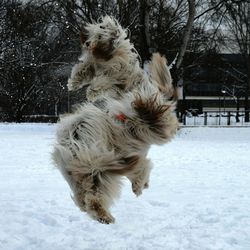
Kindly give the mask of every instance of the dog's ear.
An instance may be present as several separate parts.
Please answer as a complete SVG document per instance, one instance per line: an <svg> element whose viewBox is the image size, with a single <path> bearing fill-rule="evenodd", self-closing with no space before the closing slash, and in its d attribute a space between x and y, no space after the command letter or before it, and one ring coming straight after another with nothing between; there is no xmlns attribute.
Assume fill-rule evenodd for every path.
<svg viewBox="0 0 250 250"><path fill-rule="evenodd" d="M84 44L88 38L88 33L86 29L82 28L80 31L80 38L81 44Z"/></svg>

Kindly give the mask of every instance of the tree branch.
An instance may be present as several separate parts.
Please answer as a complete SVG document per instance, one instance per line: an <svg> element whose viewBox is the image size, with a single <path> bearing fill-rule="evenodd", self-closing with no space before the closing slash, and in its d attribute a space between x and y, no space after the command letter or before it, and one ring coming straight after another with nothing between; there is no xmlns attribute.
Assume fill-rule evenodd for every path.
<svg viewBox="0 0 250 250"><path fill-rule="evenodd" d="M179 69L181 64L183 60L184 55L186 51L187 46L190 36L192 29L192 27L194 19L195 13L196 13L195 8L195 0L188 0L188 4L189 10L187 23L185 28L182 40L181 46L179 50L179 53L177 59L176 65L176 69Z"/></svg>

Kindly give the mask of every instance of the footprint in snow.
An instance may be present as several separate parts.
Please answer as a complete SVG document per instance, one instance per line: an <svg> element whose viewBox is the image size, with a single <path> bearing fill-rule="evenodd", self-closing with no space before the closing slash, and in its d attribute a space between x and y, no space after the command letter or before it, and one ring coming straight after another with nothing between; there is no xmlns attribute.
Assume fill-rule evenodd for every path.
<svg viewBox="0 0 250 250"><path fill-rule="evenodd" d="M45 215L40 218L40 219L43 224L50 226L57 226L59 225L57 221L57 219L56 221L53 217L46 215Z"/></svg>
<svg viewBox="0 0 250 250"><path fill-rule="evenodd" d="M204 223L211 224L211 223L215 223L219 222L219 217L217 215L208 213L209 214L202 214L198 216L198 220L199 220Z"/></svg>
<svg viewBox="0 0 250 250"><path fill-rule="evenodd" d="M68 218L69 222L78 221L80 220L78 216L69 216Z"/></svg>
<svg viewBox="0 0 250 250"><path fill-rule="evenodd" d="M168 207L169 205L170 204L158 201L149 201L149 204L153 206L160 207Z"/></svg>
<svg viewBox="0 0 250 250"><path fill-rule="evenodd" d="M25 211L22 213L24 217L29 217L29 221L30 219L30 218L40 221L41 223L49 226L57 226L59 225L57 221L57 220L52 217L45 214L46 215L42 215L31 211Z"/></svg>

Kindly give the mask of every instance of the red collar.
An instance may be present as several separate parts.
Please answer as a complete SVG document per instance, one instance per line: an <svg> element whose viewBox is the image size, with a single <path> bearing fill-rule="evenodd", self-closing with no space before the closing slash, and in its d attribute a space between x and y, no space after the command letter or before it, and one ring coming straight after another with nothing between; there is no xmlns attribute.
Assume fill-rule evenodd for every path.
<svg viewBox="0 0 250 250"><path fill-rule="evenodd" d="M123 113L119 113L121 114L115 115L115 117L116 119L124 123L126 119L126 117Z"/></svg>

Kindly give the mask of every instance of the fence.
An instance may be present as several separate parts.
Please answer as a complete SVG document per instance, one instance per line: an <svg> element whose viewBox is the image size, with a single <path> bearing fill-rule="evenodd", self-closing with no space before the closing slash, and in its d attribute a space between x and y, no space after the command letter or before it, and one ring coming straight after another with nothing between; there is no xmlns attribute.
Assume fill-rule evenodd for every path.
<svg viewBox="0 0 250 250"><path fill-rule="evenodd" d="M187 111L182 117L182 121L183 125L198 126L250 126L250 123L246 123L244 120L245 116L245 111L235 112L237 111L228 111L224 112L218 111L206 111L201 114L198 114L194 112L191 112Z"/></svg>
<svg viewBox="0 0 250 250"><path fill-rule="evenodd" d="M228 111L224 112L218 111L206 111L200 114L199 114L194 110L190 111L186 111L186 113L182 115L181 119L183 125L192 126L250 126L250 123L246 123L244 120L245 116L245 111L236 112L234 111ZM22 122L54 123L57 122L59 117L54 115L27 115L22 117ZM1 111L0 114L1 116Z"/></svg>

